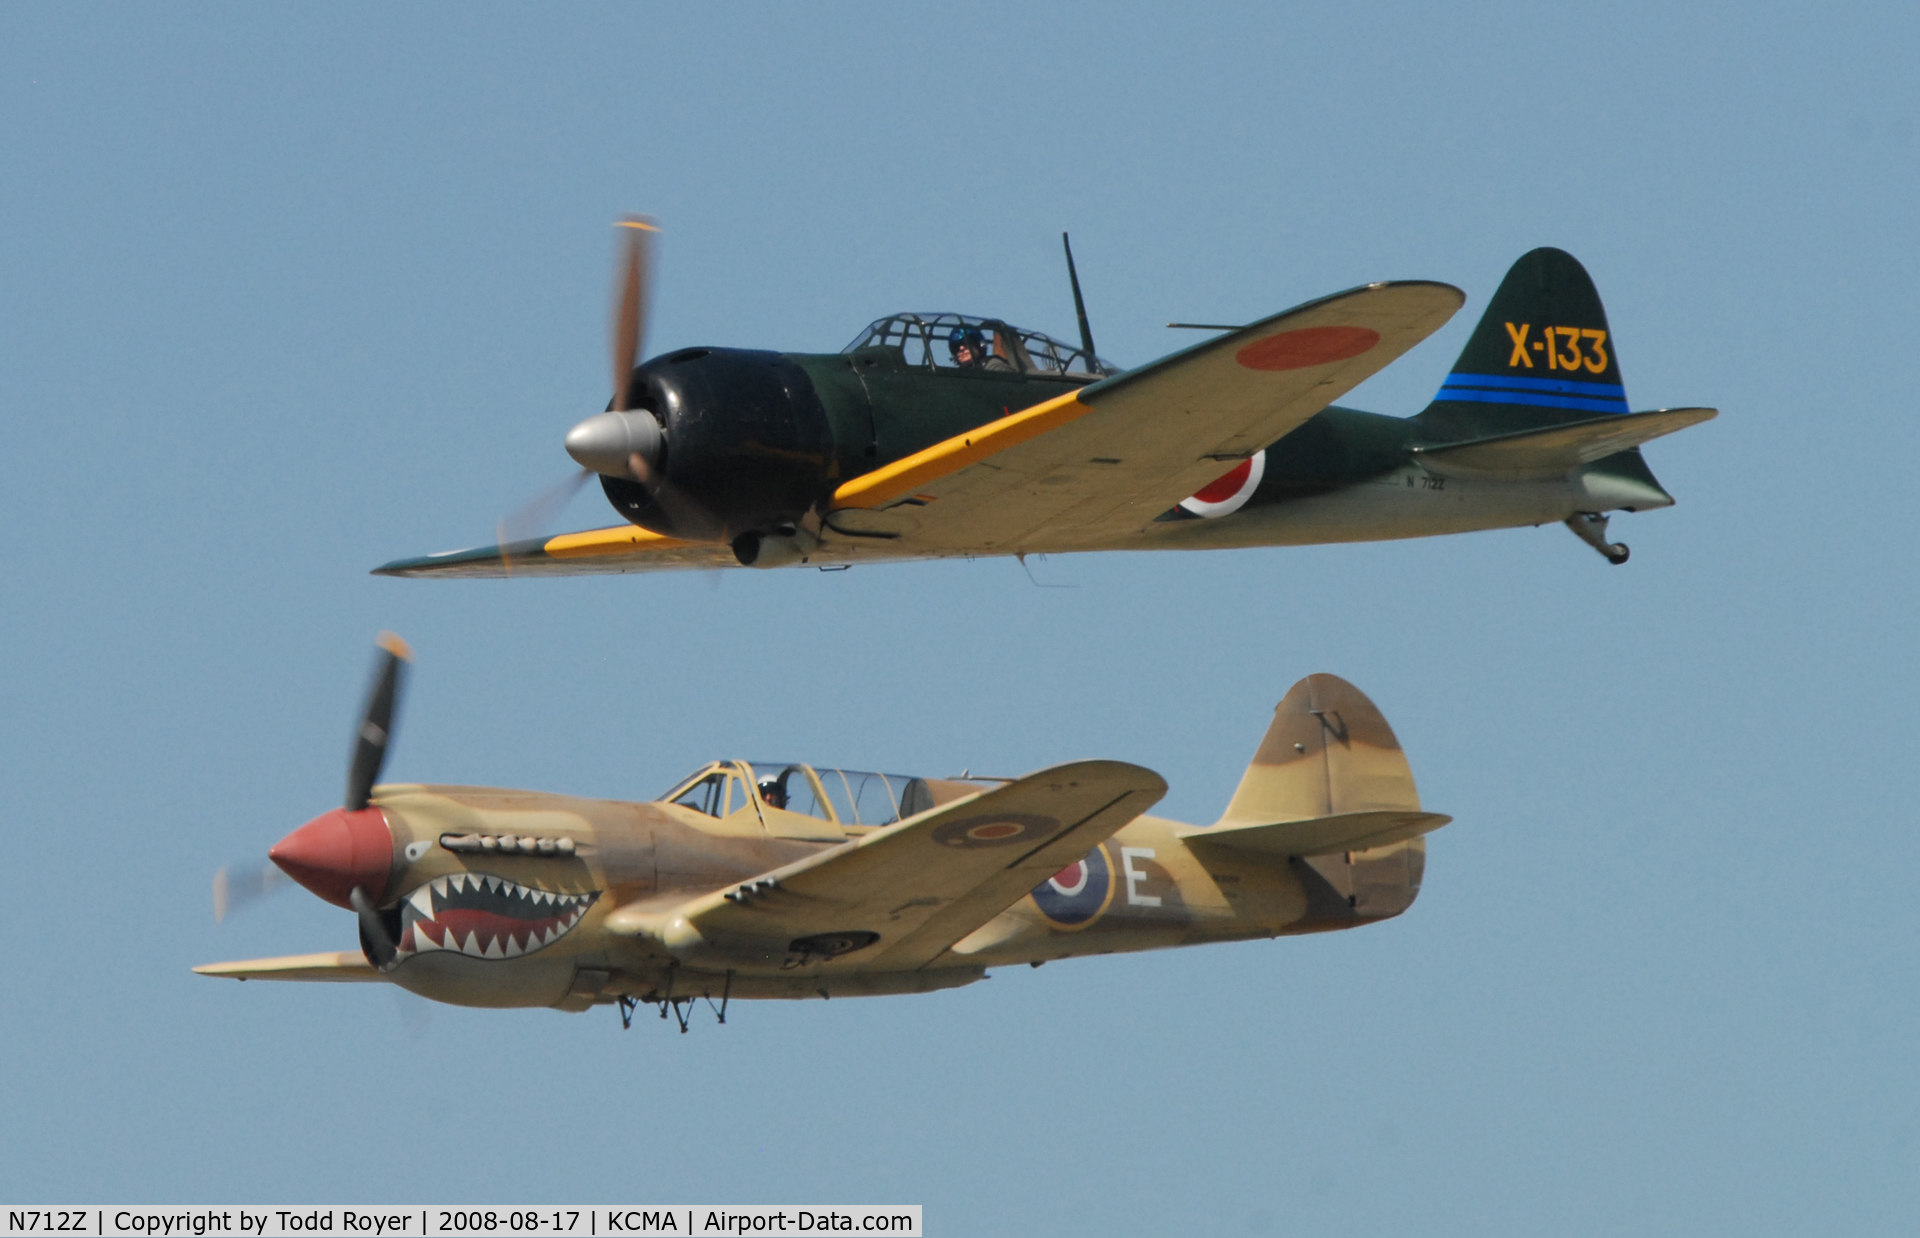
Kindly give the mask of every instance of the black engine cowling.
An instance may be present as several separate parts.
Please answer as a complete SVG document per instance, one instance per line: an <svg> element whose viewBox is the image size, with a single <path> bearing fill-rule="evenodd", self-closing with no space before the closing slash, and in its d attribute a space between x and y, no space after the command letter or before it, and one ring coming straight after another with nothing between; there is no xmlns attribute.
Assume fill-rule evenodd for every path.
<svg viewBox="0 0 1920 1238"><path fill-rule="evenodd" d="M611 504L631 523L665 535L736 540L754 535L790 533L804 515L830 497L834 443L828 418L806 372L782 354L754 349L684 349L649 360L634 371L627 408L651 412L662 426L664 442L656 470L674 493L661 497L640 482L602 475L602 485ZM718 523L723 529L687 526Z"/></svg>

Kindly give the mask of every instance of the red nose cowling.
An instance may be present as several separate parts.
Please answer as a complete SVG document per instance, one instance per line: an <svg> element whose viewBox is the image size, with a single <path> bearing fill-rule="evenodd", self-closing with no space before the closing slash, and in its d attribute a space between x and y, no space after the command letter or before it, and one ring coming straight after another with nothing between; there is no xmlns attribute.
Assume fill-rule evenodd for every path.
<svg viewBox="0 0 1920 1238"><path fill-rule="evenodd" d="M336 809L320 815L288 835L268 851L269 858L291 878L326 901L351 910L350 894L355 885L364 888L368 896L377 903L387 887L392 863L393 836L380 809L372 807L356 811Z"/></svg>

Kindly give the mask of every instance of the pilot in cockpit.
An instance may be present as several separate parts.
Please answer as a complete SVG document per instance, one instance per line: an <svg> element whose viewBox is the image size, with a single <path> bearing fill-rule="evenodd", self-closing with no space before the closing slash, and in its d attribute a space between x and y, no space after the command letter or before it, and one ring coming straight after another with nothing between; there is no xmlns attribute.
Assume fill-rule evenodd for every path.
<svg viewBox="0 0 1920 1238"><path fill-rule="evenodd" d="M1016 367L1005 357L988 351L982 332L978 327L963 325L952 328L948 339L949 351L955 365L964 368L974 368L998 372L1013 372Z"/></svg>

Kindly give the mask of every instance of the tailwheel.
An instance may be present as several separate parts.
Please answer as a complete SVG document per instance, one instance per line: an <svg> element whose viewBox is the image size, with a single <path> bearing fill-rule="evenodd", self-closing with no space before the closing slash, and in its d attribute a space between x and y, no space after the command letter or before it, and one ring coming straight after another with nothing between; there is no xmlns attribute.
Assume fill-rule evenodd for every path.
<svg viewBox="0 0 1920 1238"><path fill-rule="evenodd" d="M1617 566L1626 563L1630 556L1630 549L1625 543L1611 543L1606 540L1606 532L1609 520L1607 515L1595 512L1576 512L1565 519L1565 523L1572 532L1606 558L1609 563Z"/></svg>

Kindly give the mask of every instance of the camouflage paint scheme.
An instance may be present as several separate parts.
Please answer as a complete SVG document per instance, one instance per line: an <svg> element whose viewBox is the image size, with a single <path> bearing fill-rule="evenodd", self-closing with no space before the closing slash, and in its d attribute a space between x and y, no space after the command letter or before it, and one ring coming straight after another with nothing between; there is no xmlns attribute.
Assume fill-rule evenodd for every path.
<svg viewBox="0 0 1920 1238"><path fill-rule="evenodd" d="M356 951L205 965L200 974L247 979L390 981L431 1000L481 1007L549 1006L573 1012L625 998L658 1003L682 998L787 999L914 993L967 985L995 966L1360 927L1405 912L1420 889L1427 833L1450 820L1421 810L1409 767L1388 722L1360 691L1334 675L1314 674L1289 691L1220 822L1202 828L1144 814L1167 788L1152 771L1118 762L1073 762L1002 784L915 779L903 797L920 812L877 828L773 807L757 790L751 765L718 761L674 790L678 796L715 773L733 789L720 817L675 802L628 803L481 787L385 785L372 798L393 842L379 913L400 954L384 971Z"/></svg>
<svg viewBox="0 0 1920 1238"><path fill-rule="evenodd" d="M909 364L899 347L857 348L843 354L783 355L810 382L831 425L830 493L786 548L751 565L835 567L896 560L1131 549L1216 549L1383 540L1572 521L1583 513L1652 510L1675 502L1649 470L1638 445L1716 415L1704 407L1629 413L1616 349L1598 293L1584 268L1564 251L1543 247L1524 256L1511 268L1438 396L1416 417L1394 418L1327 403L1439 326L1451 309L1431 311L1389 350L1307 370L1319 396L1300 416L1249 420L1284 430L1275 438L1182 441L1187 422L1211 406L1202 352L1232 353L1243 367L1277 364L1258 355L1262 346L1335 328L1298 326L1247 345L1242 339L1354 294L1326 299L1132 371L1105 378L938 369ZM376 572L396 576L565 575L740 566L730 546L686 541L632 525L395 561ZM1159 460L1178 479L1170 497L1127 509L1122 498L1162 492L1117 476L1123 457ZM1059 417L1101 412L1145 391L1143 416L1101 439L1092 416L1062 423ZM1042 457L1026 424L1046 426L1039 441L1081 433L1087 440ZM638 508L623 508L620 482L607 481L616 510L639 522ZM1002 433L1015 444L1005 450L981 445Z"/></svg>

